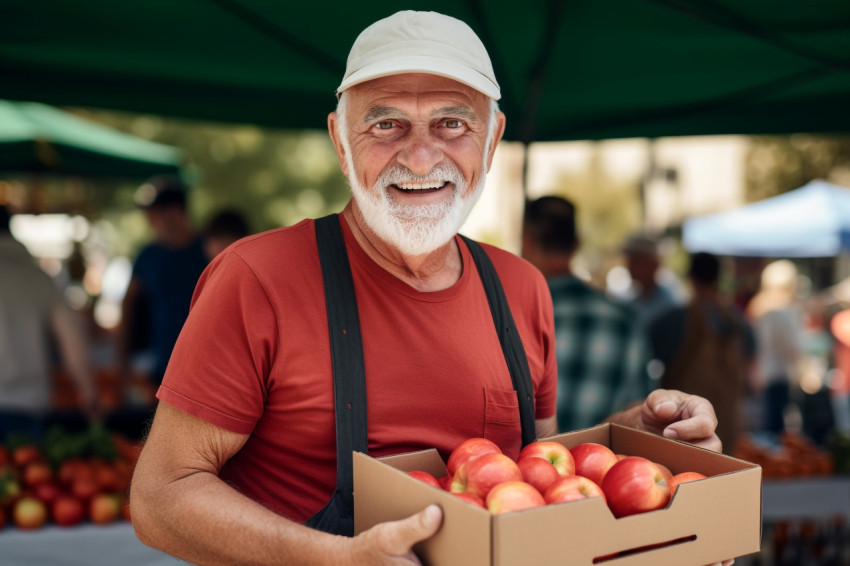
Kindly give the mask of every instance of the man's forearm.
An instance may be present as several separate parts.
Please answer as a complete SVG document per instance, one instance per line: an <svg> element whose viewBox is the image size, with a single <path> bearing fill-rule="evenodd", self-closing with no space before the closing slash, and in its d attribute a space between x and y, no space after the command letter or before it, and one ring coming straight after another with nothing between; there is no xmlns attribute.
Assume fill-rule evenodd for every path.
<svg viewBox="0 0 850 566"><path fill-rule="evenodd" d="M194 563L203 565L246 564L297 564L314 565L335 564L344 554L344 538L319 532L279 516L239 493L211 473L198 472L158 488L147 485L144 479L135 479L131 492L131 511L137 536L144 543Z"/></svg>

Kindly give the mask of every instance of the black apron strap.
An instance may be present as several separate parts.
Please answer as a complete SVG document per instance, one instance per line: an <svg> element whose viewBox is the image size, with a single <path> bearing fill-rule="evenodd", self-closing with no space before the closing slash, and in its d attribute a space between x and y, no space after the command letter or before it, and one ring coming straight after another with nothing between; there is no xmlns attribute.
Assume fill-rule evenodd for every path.
<svg viewBox="0 0 850 566"><path fill-rule="evenodd" d="M333 370L337 457L337 485L331 499L323 509L306 522L308 526L336 534L353 536L353 451L368 453L365 367L357 306L352 276L338 215L333 214L314 221L325 292ZM485 252L476 242L462 236L472 254L485 290L519 404L523 447L536 439L534 417L533 390L527 358L496 271Z"/></svg>
<svg viewBox="0 0 850 566"><path fill-rule="evenodd" d="M483 248L476 242L461 235L471 253L477 268L485 290L504 355L518 399L522 432L522 445L526 446L536 439L533 387L527 357L496 270Z"/></svg>
<svg viewBox="0 0 850 566"><path fill-rule="evenodd" d="M331 501L326 508L306 523L311 526L339 534L353 535L353 451L368 453L366 390L365 367L358 311L353 282L343 235L337 213L315 220L316 234L325 293L333 369L337 457L337 486Z"/></svg>

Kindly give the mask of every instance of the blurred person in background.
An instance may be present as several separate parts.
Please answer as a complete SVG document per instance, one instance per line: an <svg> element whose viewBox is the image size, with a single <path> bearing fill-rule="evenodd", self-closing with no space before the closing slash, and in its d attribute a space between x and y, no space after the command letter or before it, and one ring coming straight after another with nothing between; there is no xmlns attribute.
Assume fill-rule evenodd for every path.
<svg viewBox="0 0 850 566"><path fill-rule="evenodd" d="M835 419L836 428L845 433L850 433L850 309L843 309L832 317L829 324L831 333L834 338L833 348L835 364L835 371L829 384Z"/></svg>
<svg viewBox="0 0 850 566"><path fill-rule="evenodd" d="M683 301L674 289L667 285L660 282L662 270L662 261L658 240L642 234L630 236L625 243L622 250L626 261L626 267L631 278L631 286L617 298L632 306L637 312L647 328L660 315L669 309L681 305Z"/></svg>
<svg viewBox="0 0 850 566"><path fill-rule="evenodd" d="M762 396L764 404L764 424L767 431L777 435L785 430L785 412L792 400L791 391L799 382L799 373L805 352L804 313L797 296L798 280L798 270L791 261L782 259L770 263L762 270L760 288L748 305L746 313L754 328L758 347L753 389Z"/></svg>
<svg viewBox="0 0 850 566"><path fill-rule="evenodd" d="M195 286L208 261L202 238L195 229L188 213L186 185L171 177L156 177L143 184L136 193L136 205L143 211L154 235L154 240L142 248L134 263L131 278L122 305L122 319L118 333L118 375L126 387L129 377L141 371L133 366L133 351L144 344L150 352L149 368L142 370L155 386L161 382L173 348L188 313Z"/></svg>
<svg viewBox="0 0 850 566"><path fill-rule="evenodd" d="M89 358L89 346L82 318L65 303L63 296L50 277L39 268L25 247L12 236L10 229L11 213L7 207L0 205L0 443L9 435L20 434L37 441L42 435L52 406L54 347L58 349L63 368L77 387L81 411L90 420L98 418L97 393Z"/></svg>
<svg viewBox="0 0 850 566"><path fill-rule="evenodd" d="M546 196L526 203L522 239L522 256L536 266L546 278L553 302L558 370L557 414L559 430L568 431L594 426L611 414L643 399L651 389L647 372L648 352L646 335L637 314L627 305L617 303L608 298L605 293L590 286L573 273L572 262L580 246L576 225L576 208L572 202L558 196Z"/></svg>
<svg viewBox="0 0 850 566"><path fill-rule="evenodd" d="M233 243L251 233L247 219L240 211L233 209L223 209L215 214L208 222L204 231L204 246L207 257L211 260Z"/></svg>
<svg viewBox="0 0 850 566"><path fill-rule="evenodd" d="M755 356L756 346L752 330L741 313L735 308L722 300L719 286L721 270L720 260L712 254L702 252L691 255L688 276L691 287L692 297L688 304L669 309L650 324L649 332L654 358L662 362L664 368L661 378L661 387L676 389L704 397L712 402L718 417L717 433L727 453L733 452L742 428L742 407L746 392L746 379Z"/></svg>

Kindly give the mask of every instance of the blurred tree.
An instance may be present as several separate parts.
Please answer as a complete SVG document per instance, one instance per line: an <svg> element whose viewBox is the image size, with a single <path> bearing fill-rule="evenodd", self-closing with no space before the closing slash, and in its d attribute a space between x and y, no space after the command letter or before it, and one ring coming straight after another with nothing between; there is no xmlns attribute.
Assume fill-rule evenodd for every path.
<svg viewBox="0 0 850 566"><path fill-rule="evenodd" d="M836 136L801 134L787 136L751 136L751 148L746 158L746 198L748 202L762 200L800 187L812 180L819 178L841 185L850 187L850 136Z"/></svg>
<svg viewBox="0 0 850 566"><path fill-rule="evenodd" d="M600 153L596 147L585 167L574 171L566 171L557 178L552 187L547 193L562 196L574 202L577 208L577 221L581 245L577 265L584 268L596 285L603 286L605 274L611 266L619 262L621 246L627 237L641 228L641 205L639 195L639 179L625 179L621 176L612 175L603 165Z"/></svg>
<svg viewBox="0 0 850 566"><path fill-rule="evenodd" d="M339 168L335 152L326 132L322 130L268 130L249 125L232 125L204 123L146 115L137 115L98 110L75 110L87 118L140 137L180 148L184 154L184 171L192 188L190 199L191 214L199 227L221 208L236 208L246 215L254 232L292 224L302 219L340 210L349 195L346 181ZM122 183L111 191L105 191L112 199L92 199L90 214L108 218L124 236L132 240L130 255L147 237L135 211L132 198L137 185Z"/></svg>

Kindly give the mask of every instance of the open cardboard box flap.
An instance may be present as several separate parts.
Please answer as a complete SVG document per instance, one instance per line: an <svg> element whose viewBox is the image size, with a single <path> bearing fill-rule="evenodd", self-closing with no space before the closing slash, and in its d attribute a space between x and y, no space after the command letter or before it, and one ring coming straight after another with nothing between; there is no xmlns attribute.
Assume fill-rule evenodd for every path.
<svg viewBox="0 0 850 566"><path fill-rule="evenodd" d="M548 438L569 447L585 442L595 442L609 446L617 453L642 456L666 465L674 474L690 470L711 476L707 479L680 485L668 508L616 520L601 499L552 505L497 516L468 504L443 491L408 476L407 471L424 470L438 477L446 474L445 464L435 449L375 459L357 452L354 456L355 531L360 532L380 522L402 519L435 502L444 509L444 524L435 536L417 546L417 553L426 565L503 566L534 565L699 566L759 551L761 535L761 471L759 466L697 447L617 425L609 424Z"/></svg>

